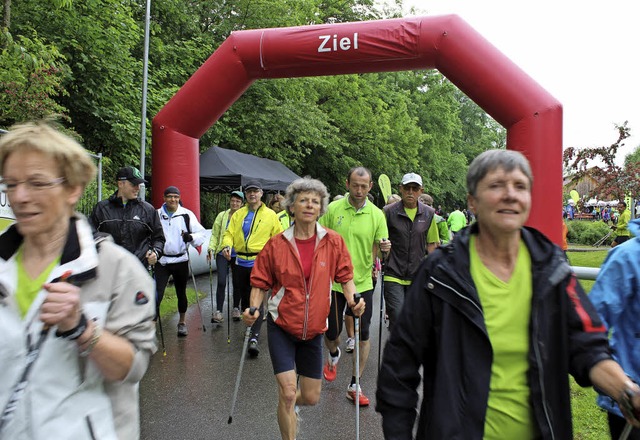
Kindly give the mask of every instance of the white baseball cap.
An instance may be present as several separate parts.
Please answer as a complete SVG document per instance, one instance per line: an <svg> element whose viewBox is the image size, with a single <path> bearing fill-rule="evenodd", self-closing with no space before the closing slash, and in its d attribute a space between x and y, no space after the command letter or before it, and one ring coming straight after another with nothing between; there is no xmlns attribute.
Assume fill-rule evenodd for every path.
<svg viewBox="0 0 640 440"><path fill-rule="evenodd" d="M403 176L401 183L403 186L408 184L411 183L415 183L422 187L422 185L423 185L421 176L415 173L408 173Z"/></svg>

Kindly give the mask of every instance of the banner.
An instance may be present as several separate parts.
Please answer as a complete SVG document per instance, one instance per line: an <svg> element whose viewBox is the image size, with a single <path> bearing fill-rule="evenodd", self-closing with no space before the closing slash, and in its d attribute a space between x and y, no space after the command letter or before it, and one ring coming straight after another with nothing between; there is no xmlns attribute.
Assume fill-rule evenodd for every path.
<svg viewBox="0 0 640 440"><path fill-rule="evenodd" d="M14 222L14 216L9 204L8 198L6 192L0 192L0 234L9 226Z"/></svg>

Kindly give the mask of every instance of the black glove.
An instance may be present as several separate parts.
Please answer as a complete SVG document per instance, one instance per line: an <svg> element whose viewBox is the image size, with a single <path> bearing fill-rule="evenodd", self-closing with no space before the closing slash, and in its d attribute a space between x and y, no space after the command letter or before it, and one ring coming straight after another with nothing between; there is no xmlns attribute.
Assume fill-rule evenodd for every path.
<svg viewBox="0 0 640 440"><path fill-rule="evenodd" d="M182 238L185 243L189 243L189 242L193 241L193 238L191 234L187 232L183 232L182 234Z"/></svg>

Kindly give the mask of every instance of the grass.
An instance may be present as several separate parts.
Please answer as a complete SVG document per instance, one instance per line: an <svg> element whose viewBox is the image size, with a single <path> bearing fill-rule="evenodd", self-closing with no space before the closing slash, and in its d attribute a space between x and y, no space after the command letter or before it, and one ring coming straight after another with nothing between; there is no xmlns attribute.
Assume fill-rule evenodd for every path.
<svg viewBox="0 0 640 440"><path fill-rule="evenodd" d="M174 286L170 283L166 288L160 308L160 317L170 316L178 312L177 298ZM186 292L189 304L190 305L195 303L195 290L188 287ZM208 295L201 289L199 299L200 297L200 301Z"/></svg>
<svg viewBox="0 0 640 440"><path fill-rule="evenodd" d="M583 388L577 385L571 377L571 396L574 436L574 440L600 440L609 438L608 424L606 418L606 413L595 404L597 394L590 388ZM568 252L568 257L572 266L593 267L600 267L607 253L608 248L596 251L574 252ZM585 290L589 292L595 281L584 280L579 281Z"/></svg>

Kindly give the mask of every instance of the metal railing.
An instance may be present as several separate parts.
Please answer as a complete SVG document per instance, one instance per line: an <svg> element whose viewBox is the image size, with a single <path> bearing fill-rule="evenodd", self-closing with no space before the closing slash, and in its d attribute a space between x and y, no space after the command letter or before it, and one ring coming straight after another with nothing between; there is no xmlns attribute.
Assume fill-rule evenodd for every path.
<svg viewBox="0 0 640 440"><path fill-rule="evenodd" d="M571 266L572 269L576 275L577 278L581 280L595 280L598 274L599 274L600 268L587 267Z"/></svg>

